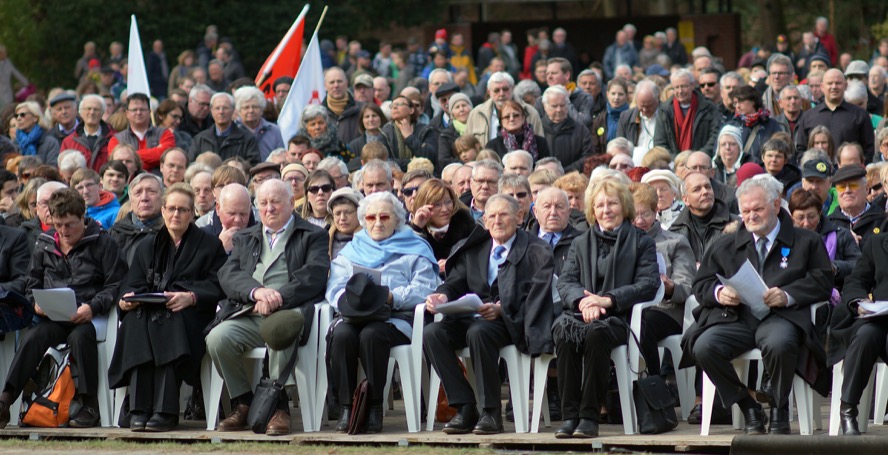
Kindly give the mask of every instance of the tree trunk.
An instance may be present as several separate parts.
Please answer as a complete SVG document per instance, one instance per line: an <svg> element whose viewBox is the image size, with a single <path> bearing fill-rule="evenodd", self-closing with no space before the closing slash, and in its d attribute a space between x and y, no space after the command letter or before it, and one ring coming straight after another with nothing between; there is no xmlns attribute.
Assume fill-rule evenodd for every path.
<svg viewBox="0 0 888 455"><path fill-rule="evenodd" d="M758 42L762 45L772 45L776 42L776 38L782 31L784 27L783 8L780 0L758 0L759 12L759 16L761 28L759 31Z"/></svg>

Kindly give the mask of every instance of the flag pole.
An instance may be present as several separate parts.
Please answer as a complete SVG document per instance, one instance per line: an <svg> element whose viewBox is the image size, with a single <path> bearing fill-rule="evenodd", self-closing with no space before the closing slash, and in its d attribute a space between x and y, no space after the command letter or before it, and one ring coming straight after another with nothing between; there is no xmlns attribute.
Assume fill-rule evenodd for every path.
<svg viewBox="0 0 888 455"><path fill-rule="evenodd" d="M317 34L324 19L327 11L329 7L325 5L316 27L314 34L315 35Z"/></svg>
<svg viewBox="0 0 888 455"><path fill-rule="evenodd" d="M271 73L271 68L273 68L283 50L285 44L289 41L296 30L299 24L307 14L310 4L305 4L301 12L281 41L274 50L271 56L268 60L268 64L264 66L262 74L256 86L260 86L265 83L265 82Z"/></svg>

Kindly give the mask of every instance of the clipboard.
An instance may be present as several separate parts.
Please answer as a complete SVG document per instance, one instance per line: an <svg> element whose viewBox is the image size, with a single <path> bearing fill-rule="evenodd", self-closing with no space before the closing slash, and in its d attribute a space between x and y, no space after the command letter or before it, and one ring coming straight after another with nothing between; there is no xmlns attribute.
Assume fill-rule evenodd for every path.
<svg viewBox="0 0 888 455"><path fill-rule="evenodd" d="M167 303L169 299L162 293L144 293L140 294L136 294L122 298L123 301L130 303L153 304L163 304Z"/></svg>

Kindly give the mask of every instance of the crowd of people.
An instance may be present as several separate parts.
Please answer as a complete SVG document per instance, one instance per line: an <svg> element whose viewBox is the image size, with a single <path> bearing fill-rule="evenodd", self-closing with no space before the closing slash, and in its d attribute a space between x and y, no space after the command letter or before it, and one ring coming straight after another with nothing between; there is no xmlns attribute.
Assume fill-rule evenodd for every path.
<svg viewBox="0 0 888 455"><path fill-rule="evenodd" d="M501 399L500 348L511 345L526 355L556 354L545 387L557 438L591 438L614 414L605 399L611 384L611 349L627 343L632 307L663 292L663 300L644 312L639 343L649 374L674 375L656 344L668 336L683 335L682 366L696 370L696 403L687 421L700 424L702 372L713 380L723 408L740 405L748 434L789 434L789 393L796 373L827 395L829 367L845 359L840 414L843 434L859 434L857 408L875 361L888 359L886 318L866 316L887 299L888 223L888 129L885 124L888 40L881 40L869 63L842 54L821 17L796 50L780 35L775 46L755 47L733 67L701 46L688 53L673 28L641 38L630 23L621 29L599 63L575 52L564 29L527 31L528 45L520 53L509 31L490 34L475 56L460 34L439 30L428 48L412 37L403 50L383 41L376 56L344 37L321 43L326 98L303 108L296 136L284 138L275 122L294 80L276 79L270 100L246 76L237 51L214 27L170 69L159 39L145 58L152 94L126 93L127 61L118 42L105 57L89 42L76 65L77 90L57 88L14 101L9 77L26 84L0 46L0 147L4 168L0 172L0 290L20 321L14 325L4 309L5 333L26 327L0 393L0 429L48 347L67 342L79 375L75 400L81 405L68 426L82 428L98 425L98 374L107 374L111 388L128 387L127 413L121 423L134 431L169 431L179 425L181 383L200 387L197 365L208 355L230 391L231 411L217 426L220 431L245 430L255 387L241 357L255 347L268 347L267 375L278 378L298 346L306 344L316 302L328 301L338 315L325 338L330 385L327 403L336 431L347 432L360 367L368 380L366 432L381 432L389 351L411 341L414 309L423 305L429 314L422 339L426 362L439 375L453 416L442 428L447 434L498 434L514 413ZM49 319L34 298L34 289L71 287L79 306L68 322ZM114 310L119 313L118 337L109 371L98 371L96 331L90 321ZM764 312L717 276L732 277L747 261L765 280ZM755 347L762 351L762 384L737 377L730 360ZM473 293L483 302L478 310L433 320L439 306ZM269 435L290 434L290 401L283 396L266 429ZM476 381L469 382L454 351L469 348ZM682 327L685 304L699 303L692 326ZM162 305L138 299L144 293L163 293ZM810 306L829 301L812 322Z"/></svg>

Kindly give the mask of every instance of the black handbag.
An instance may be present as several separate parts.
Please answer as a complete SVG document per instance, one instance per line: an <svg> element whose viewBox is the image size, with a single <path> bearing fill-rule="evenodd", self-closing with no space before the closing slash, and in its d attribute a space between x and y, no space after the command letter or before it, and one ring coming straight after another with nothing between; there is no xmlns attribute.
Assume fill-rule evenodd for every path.
<svg viewBox="0 0 888 455"><path fill-rule="evenodd" d="M673 430L677 427L678 421L675 411L677 400L665 380L661 376L646 374L646 377L634 380L632 391L639 433L644 434L658 434ZM640 342L634 333L630 330L632 337L641 350ZM648 371L646 366L644 373Z"/></svg>
<svg viewBox="0 0 888 455"><path fill-rule="evenodd" d="M294 370L298 354L298 347L293 353L280 377L275 380L268 378L262 378L256 387L251 405L250 404L247 420L247 425L254 433L261 434L266 433L268 423L271 419L278 408L279 401L284 393L284 385Z"/></svg>

